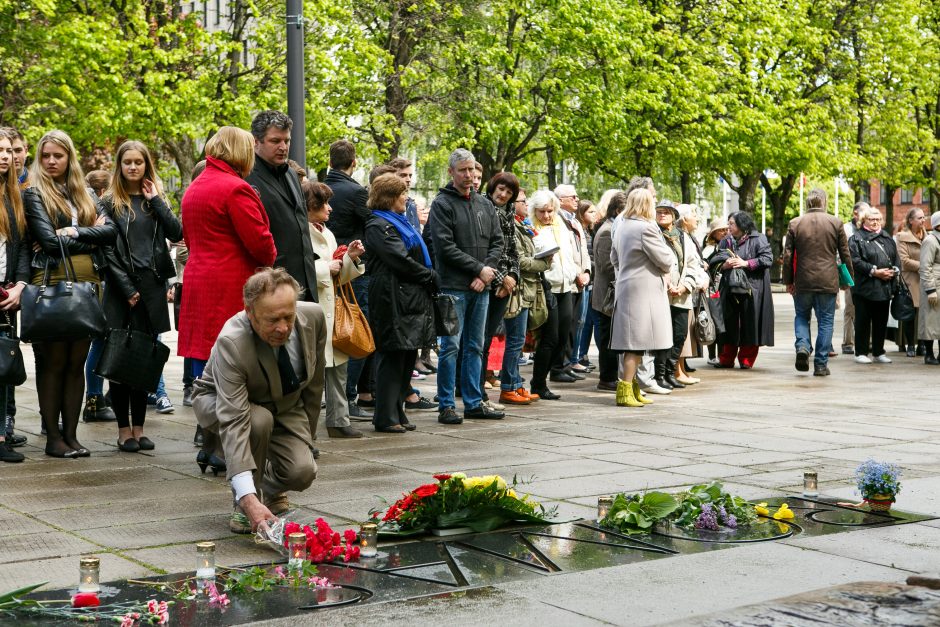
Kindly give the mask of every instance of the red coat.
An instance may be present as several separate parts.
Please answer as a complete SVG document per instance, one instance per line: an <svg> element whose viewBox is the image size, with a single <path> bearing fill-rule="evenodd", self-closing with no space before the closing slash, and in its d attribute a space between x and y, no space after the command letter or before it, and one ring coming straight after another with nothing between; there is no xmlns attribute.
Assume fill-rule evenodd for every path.
<svg viewBox="0 0 940 627"><path fill-rule="evenodd" d="M276 259L276 250L267 215L257 192L223 161L207 156L207 166L204 172L194 180L184 194L181 211L184 237L190 253L184 271L184 286L179 325L178 355L206 361L217 337L226 321L244 308L242 296L243 285L258 267L271 266Z"/></svg>

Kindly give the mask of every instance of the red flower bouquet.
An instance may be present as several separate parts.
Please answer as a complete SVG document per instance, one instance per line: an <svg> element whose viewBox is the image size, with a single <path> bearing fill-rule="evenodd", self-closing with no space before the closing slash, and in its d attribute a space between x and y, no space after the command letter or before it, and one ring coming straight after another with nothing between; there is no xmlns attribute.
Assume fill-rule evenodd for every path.
<svg viewBox="0 0 940 627"><path fill-rule="evenodd" d="M359 559L360 549L357 543L357 535L354 530L348 529L341 534L333 530L325 520L318 518L314 523L313 527L284 519L280 519L271 526L269 530L259 530L257 541L271 546L283 554L287 554L288 538L291 533L302 532L306 537L306 559L313 563L331 562L341 559L345 562L355 561Z"/></svg>

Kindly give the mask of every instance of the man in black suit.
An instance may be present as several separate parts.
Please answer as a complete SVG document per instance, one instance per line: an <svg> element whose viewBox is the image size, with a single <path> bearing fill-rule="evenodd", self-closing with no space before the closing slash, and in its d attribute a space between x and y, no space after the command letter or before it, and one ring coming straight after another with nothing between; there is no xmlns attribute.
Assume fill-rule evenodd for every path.
<svg viewBox="0 0 940 627"><path fill-rule="evenodd" d="M351 176L357 165L355 147L349 140L339 140L331 144L329 151L329 170L323 182L334 192L329 204L333 210L325 226L334 234L338 244L347 244L354 240L364 240L364 229L372 211L367 207L368 191ZM372 361L371 356L364 359L350 359L348 363L346 391L351 419L371 419L371 414L364 412L361 407L374 407ZM355 279L351 283L360 308L367 317L369 312L368 292L370 279L368 273L367 251L360 259L366 262L367 273Z"/></svg>
<svg viewBox="0 0 940 627"><path fill-rule="evenodd" d="M313 251L309 231L306 207L297 174L288 166L288 158L292 120L280 111L267 110L256 115L251 124L251 132L255 139L255 165L246 180L257 190L270 221L270 228L277 250L275 266L284 268L303 288L302 300L317 302L317 282L314 261L318 258Z"/></svg>

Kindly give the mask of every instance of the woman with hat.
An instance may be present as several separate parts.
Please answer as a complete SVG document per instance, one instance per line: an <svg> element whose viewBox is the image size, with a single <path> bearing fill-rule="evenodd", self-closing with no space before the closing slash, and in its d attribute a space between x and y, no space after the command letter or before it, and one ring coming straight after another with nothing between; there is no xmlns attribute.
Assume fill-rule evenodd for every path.
<svg viewBox="0 0 940 627"><path fill-rule="evenodd" d="M717 270L717 266L713 267L709 264L717 249L718 243L728 235L728 224L724 218L715 218L709 227L709 231L703 241L702 255L707 267L712 269L709 271L710 279L710 284L705 293L704 297L718 299L718 283L721 274ZM717 341L707 345L708 357L707 364L717 366L719 362L717 356Z"/></svg>
<svg viewBox="0 0 940 627"><path fill-rule="evenodd" d="M918 338L923 342L925 350L925 364L936 365L940 363L934 353L933 342L940 339L940 245L940 211L932 214L930 218L930 233L923 238L920 257L920 313L918 321Z"/></svg>

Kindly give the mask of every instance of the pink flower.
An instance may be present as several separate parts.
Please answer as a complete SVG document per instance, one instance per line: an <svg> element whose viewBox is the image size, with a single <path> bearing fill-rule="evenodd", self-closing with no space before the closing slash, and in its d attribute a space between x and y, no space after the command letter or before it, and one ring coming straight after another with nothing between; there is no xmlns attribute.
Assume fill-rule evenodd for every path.
<svg viewBox="0 0 940 627"><path fill-rule="evenodd" d="M147 611L153 614L157 613L159 606L158 602L154 599L150 599L147 604Z"/></svg>
<svg viewBox="0 0 940 627"><path fill-rule="evenodd" d="M277 566L274 570L274 574L278 577L283 579L287 576L282 566Z"/></svg>
<svg viewBox="0 0 940 627"><path fill-rule="evenodd" d="M136 620L132 614L125 614L121 620L120 627L134 627Z"/></svg>

